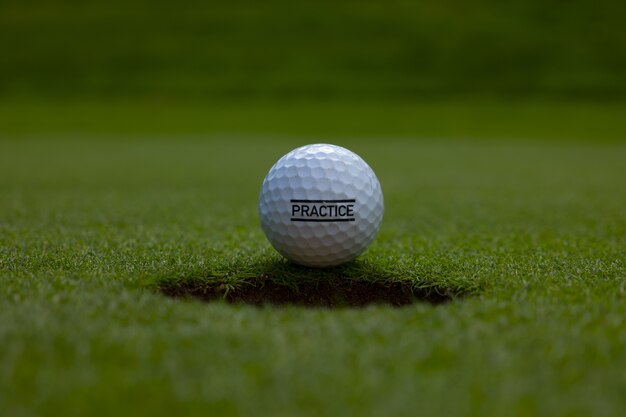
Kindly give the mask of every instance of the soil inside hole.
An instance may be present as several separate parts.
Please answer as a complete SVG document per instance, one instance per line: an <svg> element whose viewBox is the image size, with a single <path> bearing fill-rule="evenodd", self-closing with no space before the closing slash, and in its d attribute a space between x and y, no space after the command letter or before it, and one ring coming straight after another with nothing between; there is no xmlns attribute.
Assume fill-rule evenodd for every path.
<svg viewBox="0 0 626 417"><path fill-rule="evenodd" d="M225 283L215 282L204 282L197 280L187 280L170 284L166 283L161 284L160 291L166 295L178 298L194 298L209 302L223 300L229 303L240 303L258 306L267 305L294 305L312 307L361 307L374 304L390 305L398 307L418 302L426 302L436 304L444 303L451 300L452 296L443 291L439 291L435 288L421 289L413 287L410 282L396 282L366 281L334 278L330 280L321 280L314 282L303 282L298 284L297 289L259 277L233 288Z"/></svg>

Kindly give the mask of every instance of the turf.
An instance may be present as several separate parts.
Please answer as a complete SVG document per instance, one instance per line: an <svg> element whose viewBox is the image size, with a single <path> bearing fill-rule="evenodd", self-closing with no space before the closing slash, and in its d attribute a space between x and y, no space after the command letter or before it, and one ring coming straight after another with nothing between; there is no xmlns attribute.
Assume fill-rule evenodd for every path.
<svg viewBox="0 0 626 417"><path fill-rule="evenodd" d="M297 4L287 0L251 1L188 0L177 8L163 0L54 0L5 0L0 3L0 64L0 95L105 97L210 98L362 98L388 99L490 94L506 98L530 95L566 97L626 98L626 32L622 29L626 8L622 0L569 0L567 6L536 0L476 0L422 1L300 0Z"/></svg>
<svg viewBox="0 0 626 417"><path fill-rule="evenodd" d="M542 112L529 112L520 128L514 122L517 108L492 106L506 118L494 129L487 117L466 117L476 128L466 140L454 134L455 127L411 124L393 132L394 112L371 113L361 132L356 123L359 107L345 106L355 129L344 132L326 113L317 128L282 130L275 111L254 111L264 122L230 135L224 124L212 124L177 108L157 119L140 110L132 119L114 106L83 106L80 120L113 120L112 124L53 124L71 114L64 105L34 113L31 125L19 106L5 105L17 118L3 119L0 150L0 416L164 415L306 415L617 416L626 415L626 186L626 146L620 120L608 117L618 107L583 105L576 110L590 119L548 122ZM359 152L377 172L385 193L386 211L380 235L370 249L355 263L338 270L315 271L293 267L279 258L264 239L255 213L260 180L275 160L289 149L314 140L338 143ZM292 287L339 277L360 282L400 282L451 297L448 303L417 302L400 308L382 305L356 308L263 307L167 297L158 291L162 287L185 289L186 282L229 284L232 288L266 279ZM424 105L435 119L445 120L446 111ZM383 127L387 121L393 134L383 135L367 123ZM610 119L606 135L592 128ZM572 115L570 105L550 105L563 113ZM157 138L154 125L172 123Z"/></svg>

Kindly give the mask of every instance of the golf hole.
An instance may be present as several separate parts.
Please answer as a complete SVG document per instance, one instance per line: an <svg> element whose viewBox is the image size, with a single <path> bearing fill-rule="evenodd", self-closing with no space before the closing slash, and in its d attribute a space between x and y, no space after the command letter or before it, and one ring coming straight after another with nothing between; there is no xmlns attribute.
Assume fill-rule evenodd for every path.
<svg viewBox="0 0 626 417"><path fill-rule="evenodd" d="M262 275L256 279L241 283L234 287L224 282L210 282L195 280L177 281L171 284L163 283L159 288L163 294L176 298L191 298L209 302L225 302L235 304L282 306L293 305L307 307L364 307L370 305L386 305L399 307L418 302L425 302L433 304L441 304L451 300L452 296L435 288L419 289L407 282L376 282L348 279L334 279L326 281L304 282L294 287L271 281Z"/></svg>

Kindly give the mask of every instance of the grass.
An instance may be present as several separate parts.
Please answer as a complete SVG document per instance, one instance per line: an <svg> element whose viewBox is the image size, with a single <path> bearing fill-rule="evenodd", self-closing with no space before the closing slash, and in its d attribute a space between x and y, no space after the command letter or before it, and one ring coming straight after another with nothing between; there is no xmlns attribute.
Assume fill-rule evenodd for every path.
<svg viewBox="0 0 626 417"><path fill-rule="evenodd" d="M212 136L219 140L225 136L254 136L266 141L273 141L278 135L283 142L296 145L305 141L315 141L321 138L386 138L403 139L428 138L496 140L513 139L528 141L545 140L550 141L623 142L626 137L626 125L622 120L626 105L622 102L556 101L529 99L502 99L486 98L479 100L445 99L418 101L378 100L374 101L342 100L310 100L292 101L268 100L207 102L194 100L122 99L107 101L83 98L62 100L0 99L0 131L4 137L80 137L87 132L91 136L104 136L113 141L135 136L165 137Z"/></svg>
<svg viewBox="0 0 626 417"><path fill-rule="evenodd" d="M350 129L342 130L338 115L318 105L318 127L300 106L284 107L286 114L305 121L300 134L293 119L282 125L277 107L236 106L207 121L201 117L206 107L175 107L155 118L147 106L36 104L22 107L4 103L0 140L0 416L58 415L331 415L481 415L620 416L626 414L626 267L626 195L624 183L626 147L617 105L525 105L525 123L516 123L519 106L499 104L456 108L460 125L406 122L392 111L375 112L366 104L343 107ZM264 174L278 157L298 144L322 140L343 145L362 155L377 172L385 193L386 213L379 237L357 263L329 272L303 270L286 265L264 240L256 215L257 193ZM454 295L451 302L438 305L417 303L401 308L374 306L358 309L314 309L292 306L263 308L167 298L156 288L196 280L228 282L235 287L269 272L271 279L292 285L339 275L350 279L400 281ZM451 105L404 107L418 120L446 120ZM537 108L551 108L559 115L587 115L587 120L550 118ZM240 115L258 115L237 133L231 127ZM86 123L71 125L67 118L75 110ZM460 134L471 122L475 128L469 136ZM488 116L497 110L503 116L494 123ZM414 108L430 110L429 117L421 116Z"/></svg>
<svg viewBox="0 0 626 417"><path fill-rule="evenodd" d="M189 0L176 8L166 1L130 0L55 0L7 0L0 4L0 67L0 95L68 96L149 97L242 98L293 98L298 97L391 99L490 94L506 97L531 94L565 98L586 97L626 98L626 35L623 29L624 1L604 0L591 4L585 0L569 0L568 7L536 0L510 0L502 3L485 0L420 1L392 0L381 2L349 0L292 2L281 0L259 2L246 0L224 1Z"/></svg>

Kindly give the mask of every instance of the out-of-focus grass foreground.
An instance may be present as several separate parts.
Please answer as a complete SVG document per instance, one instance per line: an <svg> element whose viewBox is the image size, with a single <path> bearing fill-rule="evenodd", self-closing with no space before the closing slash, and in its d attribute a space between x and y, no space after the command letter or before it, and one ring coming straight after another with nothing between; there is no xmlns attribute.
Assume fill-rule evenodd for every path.
<svg viewBox="0 0 626 417"><path fill-rule="evenodd" d="M213 2L9 0L0 6L0 416L172 415L373 416L621 416L626 415L626 122L626 3L617 1L584 2L496 1L245 1ZM326 270L300 268L285 261L269 246L259 227L256 204L261 181L274 161L291 149L315 141L343 145L361 155L379 175L387 211L377 240L356 262ZM356 292L363 307L350 304Z"/></svg>

